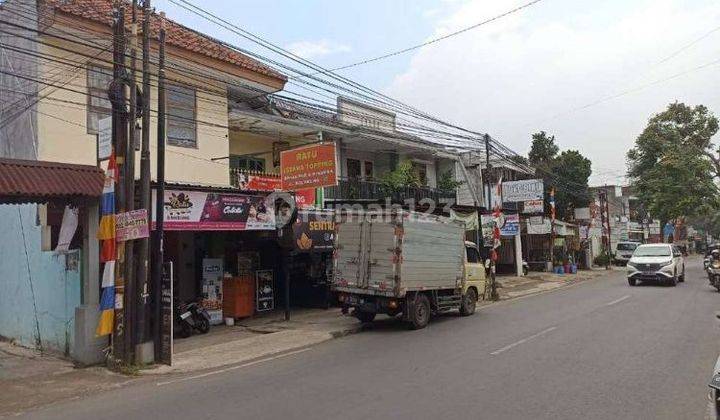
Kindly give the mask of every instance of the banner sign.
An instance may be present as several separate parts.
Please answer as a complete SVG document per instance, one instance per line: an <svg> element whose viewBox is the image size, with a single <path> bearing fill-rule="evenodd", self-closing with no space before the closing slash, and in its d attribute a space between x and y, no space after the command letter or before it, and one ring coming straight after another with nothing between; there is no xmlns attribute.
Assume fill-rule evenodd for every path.
<svg viewBox="0 0 720 420"><path fill-rule="evenodd" d="M530 180L510 181L503 182L503 198L504 202L517 202L535 200L543 200L544 196L544 187L543 180L539 179L534 179Z"/></svg>
<svg viewBox="0 0 720 420"><path fill-rule="evenodd" d="M274 291L273 270L256 270L256 308L257 312L269 311L274 309Z"/></svg>
<svg viewBox="0 0 720 420"><path fill-rule="evenodd" d="M165 190L164 205L164 230L183 230L194 231L209 230L275 230L275 222L274 203L268 197L239 194L213 193L195 191L177 190ZM153 203L156 196L156 190L153 190ZM153 210L153 223L155 220L155 215Z"/></svg>
<svg viewBox="0 0 720 420"><path fill-rule="evenodd" d="M98 120L97 149L97 161L108 160L112 152L112 117L107 117Z"/></svg>
<svg viewBox="0 0 720 420"><path fill-rule="evenodd" d="M494 227L494 219L492 214L484 214L480 216L481 222L481 228L483 240L483 247L493 247L494 243L493 233Z"/></svg>
<svg viewBox="0 0 720 420"><path fill-rule="evenodd" d="M316 188L310 188L308 189L303 189L295 191L295 197L296 205L298 209L306 209L315 208Z"/></svg>
<svg viewBox="0 0 720 420"><path fill-rule="evenodd" d="M501 236L514 236L519 234L519 214L509 214L505 216L504 225L500 227L500 232Z"/></svg>
<svg viewBox="0 0 720 420"><path fill-rule="evenodd" d="M149 230L147 213L147 209L139 209L117 214L115 215L116 235L116 241L119 242L149 237Z"/></svg>
<svg viewBox="0 0 720 420"><path fill-rule="evenodd" d="M257 174L239 171L235 173L238 188L243 191L274 191L281 190L281 180L279 176L274 176L270 174Z"/></svg>
<svg viewBox="0 0 720 420"><path fill-rule="evenodd" d="M527 214L531 214L544 213L544 202L541 198L540 200L529 200L523 202L523 213Z"/></svg>
<svg viewBox="0 0 720 420"><path fill-rule="evenodd" d="M333 214L329 213L309 212L299 212L297 222L293 225L293 229L295 244L295 250L299 252L326 251L332 251L334 244L335 224Z"/></svg>
<svg viewBox="0 0 720 420"><path fill-rule="evenodd" d="M282 189L286 191L295 191L299 189L312 188L337 185L336 166L336 152L334 143L302 147L281 152L280 161L281 181Z"/></svg>

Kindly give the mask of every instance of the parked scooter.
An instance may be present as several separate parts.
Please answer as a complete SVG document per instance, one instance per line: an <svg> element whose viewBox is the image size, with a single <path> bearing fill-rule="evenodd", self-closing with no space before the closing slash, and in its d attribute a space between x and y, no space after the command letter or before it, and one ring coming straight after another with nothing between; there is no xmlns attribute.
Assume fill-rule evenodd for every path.
<svg viewBox="0 0 720 420"><path fill-rule="evenodd" d="M209 332L210 326L210 317L206 309L200 307L197 302L184 303L176 300L174 307L175 319L179 327L178 334L181 338L186 338L193 334L193 330L197 330L202 334Z"/></svg>
<svg viewBox="0 0 720 420"><path fill-rule="evenodd" d="M707 269L710 285L714 287L720 292L720 251L714 249L711 254L711 261Z"/></svg>

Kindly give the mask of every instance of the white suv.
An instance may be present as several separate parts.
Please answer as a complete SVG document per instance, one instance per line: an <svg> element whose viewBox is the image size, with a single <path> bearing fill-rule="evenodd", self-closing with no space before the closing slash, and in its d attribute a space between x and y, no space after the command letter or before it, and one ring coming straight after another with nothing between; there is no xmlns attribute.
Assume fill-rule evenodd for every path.
<svg viewBox="0 0 720 420"><path fill-rule="evenodd" d="M685 266L682 254L678 248L670 244L645 244L637 247L627 264L627 272L628 282L631 286L635 286L638 280L643 281L656 280L661 281L673 286L685 280Z"/></svg>

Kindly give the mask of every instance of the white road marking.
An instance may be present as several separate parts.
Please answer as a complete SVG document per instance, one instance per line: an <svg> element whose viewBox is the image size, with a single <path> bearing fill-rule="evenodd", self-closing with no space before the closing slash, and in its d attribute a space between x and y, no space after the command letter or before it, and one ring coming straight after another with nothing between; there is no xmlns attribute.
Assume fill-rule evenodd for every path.
<svg viewBox="0 0 720 420"><path fill-rule="evenodd" d="M539 337L558 328L554 326L546 329L535 334L530 336L508 345L490 353L492 355L497 355L533 339Z"/></svg>
<svg viewBox="0 0 720 420"><path fill-rule="evenodd" d="M631 297L630 295L626 295L618 299L612 301L606 304L606 306L611 306L618 303L623 301Z"/></svg>
<svg viewBox="0 0 720 420"><path fill-rule="evenodd" d="M311 350L311 348L305 348L275 356L257 360L238 365L201 374L177 379L163 382L159 382L155 385L160 386L196 379L197 379L238 369L274 360L293 355Z"/></svg>

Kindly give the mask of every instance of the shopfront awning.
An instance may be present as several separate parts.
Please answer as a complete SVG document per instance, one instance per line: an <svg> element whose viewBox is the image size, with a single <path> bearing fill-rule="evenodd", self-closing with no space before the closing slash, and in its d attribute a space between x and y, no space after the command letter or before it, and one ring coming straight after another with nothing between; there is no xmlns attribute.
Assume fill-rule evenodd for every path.
<svg viewBox="0 0 720 420"><path fill-rule="evenodd" d="M101 197L104 181L104 175L101 169L95 166L43 161L24 160L4 158L0 158L0 204L42 203L55 200L64 200L70 202L80 202Z"/></svg>

